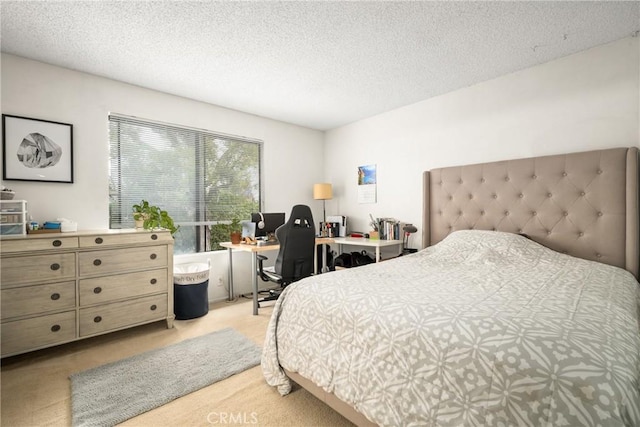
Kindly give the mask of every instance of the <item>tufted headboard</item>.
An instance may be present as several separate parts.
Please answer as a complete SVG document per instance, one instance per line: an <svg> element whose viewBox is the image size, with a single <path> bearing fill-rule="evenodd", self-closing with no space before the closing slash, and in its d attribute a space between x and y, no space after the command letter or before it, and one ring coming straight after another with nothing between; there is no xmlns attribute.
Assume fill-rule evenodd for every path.
<svg viewBox="0 0 640 427"><path fill-rule="evenodd" d="M494 230L525 234L533 240L559 252L624 268L638 278L639 260L638 165L638 148L632 147L566 154L436 169L424 172L423 247L430 246L440 241L452 231L464 229Z"/></svg>

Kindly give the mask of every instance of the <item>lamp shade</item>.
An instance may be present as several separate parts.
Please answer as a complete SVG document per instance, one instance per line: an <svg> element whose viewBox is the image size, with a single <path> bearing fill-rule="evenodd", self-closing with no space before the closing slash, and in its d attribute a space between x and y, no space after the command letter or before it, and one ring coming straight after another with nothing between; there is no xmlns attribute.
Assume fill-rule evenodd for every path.
<svg viewBox="0 0 640 427"><path fill-rule="evenodd" d="M318 183L314 184L313 191L313 198L316 200L327 200L332 199L332 185L329 183Z"/></svg>
<svg viewBox="0 0 640 427"><path fill-rule="evenodd" d="M411 224L407 224L403 227L403 231L407 233L413 233L417 232L417 228Z"/></svg>

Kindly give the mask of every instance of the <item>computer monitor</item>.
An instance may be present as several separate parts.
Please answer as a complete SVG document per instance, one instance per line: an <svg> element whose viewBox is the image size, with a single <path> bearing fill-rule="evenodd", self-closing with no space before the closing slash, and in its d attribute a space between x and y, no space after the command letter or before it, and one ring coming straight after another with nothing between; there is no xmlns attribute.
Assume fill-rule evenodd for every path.
<svg viewBox="0 0 640 427"><path fill-rule="evenodd" d="M285 213L251 213L251 221L256 224L255 231L255 237L264 237L275 238L275 230L279 227L285 223Z"/></svg>

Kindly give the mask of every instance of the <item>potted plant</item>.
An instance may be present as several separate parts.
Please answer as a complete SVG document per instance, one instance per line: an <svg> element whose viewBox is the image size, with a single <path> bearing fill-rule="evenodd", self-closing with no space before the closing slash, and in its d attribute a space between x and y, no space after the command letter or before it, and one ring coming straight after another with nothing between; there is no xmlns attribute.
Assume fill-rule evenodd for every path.
<svg viewBox="0 0 640 427"><path fill-rule="evenodd" d="M133 210L133 216L135 223L135 228L144 228L144 224L145 220L149 217L150 207L148 201L142 200L140 204L134 204L132 208Z"/></svg>
<svg viewBox="0 0 640 427"><path fill-rule="evenodd" d="M241 242L242 238L242 228L241 223L239 218L235 217L234 217L229 225L229 230L231 242L233 244L238 244Z"/></svg>
<svg viewBox="0 0 640 427"><path fill-rule="evenodd" d="M133 205L133 217L136 222L136 228L143 228L147 230L160 229L166 229L170 231L173 236L180 227L175 225L173 220L167 211L163 210L157 206L150 204L147 200L143 200L138 204Z"/></svg>

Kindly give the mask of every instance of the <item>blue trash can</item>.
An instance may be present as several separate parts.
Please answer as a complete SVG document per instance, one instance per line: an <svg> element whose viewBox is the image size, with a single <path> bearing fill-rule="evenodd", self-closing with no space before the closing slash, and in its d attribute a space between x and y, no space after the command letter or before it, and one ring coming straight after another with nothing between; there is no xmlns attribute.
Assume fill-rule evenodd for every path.
<svg viewBox="0 0 640 427"><path fill-rule="evenodd" d="M189 264L180 264L174 266L174 313L177 320L186 320L201 317L207 314L209 309L208 298L208 286L210 271L210 265L203 263L193 263Z"/></svg>

